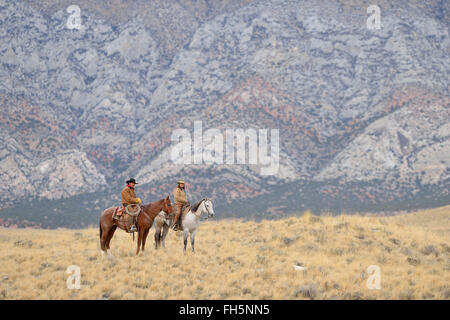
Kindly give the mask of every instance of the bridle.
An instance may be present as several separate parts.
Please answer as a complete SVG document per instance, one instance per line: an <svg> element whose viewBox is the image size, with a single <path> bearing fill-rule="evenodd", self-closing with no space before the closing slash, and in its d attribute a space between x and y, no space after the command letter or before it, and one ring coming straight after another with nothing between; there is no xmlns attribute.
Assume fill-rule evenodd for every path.
<svg viewBox="0 0 450 320"><path fill-rule="evenodd" d="M211 214L209 209L205 204L204 206L207 212L207 218L205 219L208 219ZM195 212L192 213L199 218L201 218L202 214L198 215L197 213L198 209L199 211L200 205ZM204 204L204 201L205 203L208 199L207 198L202 200L202 204Z"/></svg>

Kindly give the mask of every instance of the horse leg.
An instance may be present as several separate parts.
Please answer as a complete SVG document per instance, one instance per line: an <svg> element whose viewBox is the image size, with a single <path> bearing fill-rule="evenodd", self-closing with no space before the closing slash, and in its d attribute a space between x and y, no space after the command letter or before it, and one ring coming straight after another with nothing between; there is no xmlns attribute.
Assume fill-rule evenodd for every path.
<svg viewBox="0 0 450 320"><path fill-rule="evenodd" d="M162 243L162 232L163 234L162 228L159 232L159 243L158 244L161 249Z"/></svg>
<svg viewBox="0 0 450 320"><path fill-rule="evenodd" d="M142 251L143 253L145 249L145 245L146 241L150 228L148 228L144 231L143 235L142 244Z"/></svg>
<svg viewBox="0 0 450 320"><path fill-rule="evenodd" d="M190 238L191 242L191 246L192 252L195 252L194 245L195 239L195 235L197 231L198 230L195 230L191 233Z"/></svg>
<svg viewBox="0 0 450 320"><path fill-rule="evenodd" d="M143 232L142 228L140 225L138 233L137 246L136 255L138 255L140 250L142 240Z"/></svg>
<svg viewBox="0 0 450 320"><path fill-rule="evenodd" d="M155 249L158 249L158 246L160 238L161 229L160 227L156 227L154 238L155 240Z"/></svg>
<svg viewBox="0 0 450 320"><path fill-rule="evenodd" d="M108 230L101 225L103 224L100 224L100 242L102 254L103 256L107 251L107 245L106 247L107 239L108 235L110 230ZM102 230L105 229L107 230Z"/></svg>
<svg viewBox="0 0 450 320"><path fill-rule="evenodd" d="M109 249L110 251L110 242L114 234L116 229L117 229L117 226L115 225L113 225L108 233L108 235L107 240L105 245L108 251Z"/></svg>
<svg viewBox="0 0 450 320"><path fill-rule="evenodd" d="M184 230L183 232L184 244L184 252L186 252L187 242L189 234L188 230Z"/></svg>
<svg viewBox="0 0 450 320"><path fill-rule="evenodd" d="M162 234L162 247L165 248L165 241L167 234L169 230L169 226L165 224L164 223Z"/></svg>

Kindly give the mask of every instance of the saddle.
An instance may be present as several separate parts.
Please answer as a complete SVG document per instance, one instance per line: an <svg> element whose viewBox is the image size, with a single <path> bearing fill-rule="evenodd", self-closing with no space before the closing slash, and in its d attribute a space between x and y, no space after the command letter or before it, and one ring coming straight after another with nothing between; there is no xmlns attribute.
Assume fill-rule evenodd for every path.
<svg viewBox="0 0 450 320"><path fill-rule="evenodd" d="M181 223L181 222L189 211L191 207L189 203L185 204L181 207L180 217L179 215L177 226L178 225L177 229L173 229L179 231L183 230Z"/></svg>
<svg viewBox="0 0 450 320"><path fill-rule="evenodd" d="M125 208L122 206L120 207L116 207L113 214L113 219L117 219L118 220L122 217L124 212L125 212Z"/></svg>
<svg viewBox="0 0 450 320"><path fill-rule="evenodd" d="M125 207L121 206L122 207L115 207L112 217L116 222L117 225L122 227L125 231L129 233L133 231L130 231L131 226L135 223L135 219L136 217L129 214L127 212Z"/></svg>

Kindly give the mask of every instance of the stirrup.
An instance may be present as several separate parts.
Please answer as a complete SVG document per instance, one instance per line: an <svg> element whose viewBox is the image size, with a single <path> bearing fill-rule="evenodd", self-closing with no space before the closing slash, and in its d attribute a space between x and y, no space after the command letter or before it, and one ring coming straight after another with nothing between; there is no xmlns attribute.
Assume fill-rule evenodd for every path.
<svg viewBox="0 0 450 320"><path fill-rule="evenodd" d="M130 228L130 232L137 232L137 229L135 225L132 225Z"/></svg>

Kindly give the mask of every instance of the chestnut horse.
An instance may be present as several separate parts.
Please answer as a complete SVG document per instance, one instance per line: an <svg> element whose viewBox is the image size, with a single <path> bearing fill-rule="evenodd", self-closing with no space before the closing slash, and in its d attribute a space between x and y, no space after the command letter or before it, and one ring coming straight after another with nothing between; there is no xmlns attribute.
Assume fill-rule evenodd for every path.
<svg viewBox="0 0 450 320"><path fill-rule="evenodd" d="M137 217L137 221L138 237L136 255L138 255L142 244L142 251L144 251L146 239L155 217L162 211L169 215L173 211L169 195L168 197L146 205L141 205L141 211ZM110 241L113 236L115 231L118 227L125 230L122 225L118 224L116 220L112 218L115 208L114 206L103 211L100 217L99 230L100 228L100 242L102 254L106 253L110 248Z"/></svg>

